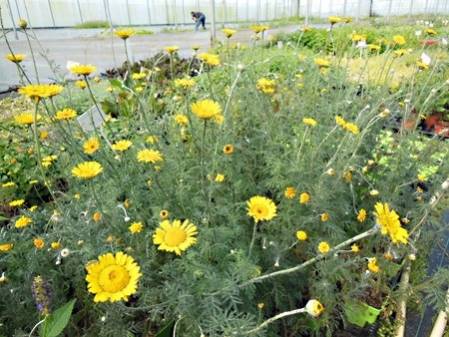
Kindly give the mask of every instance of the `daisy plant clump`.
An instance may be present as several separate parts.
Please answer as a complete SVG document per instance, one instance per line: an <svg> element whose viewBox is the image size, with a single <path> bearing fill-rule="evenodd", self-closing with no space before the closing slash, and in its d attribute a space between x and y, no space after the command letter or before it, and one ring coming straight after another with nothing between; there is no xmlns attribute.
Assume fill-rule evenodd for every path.
<svg viewBox="0 0 449 337"><path fill-rule="evenodd" d="M235 30L222 30L228 42L205 53L197 53L179 68L178 46L167 46L152 63L125 64L126 77L108 80L92 78L98 73L95 65L71 64L69 71L79 84L23 84L14 105L21 107L2 121L0 148L2 152L0 183L0 335L33 335L41 324L46 330L63 304L76 300L63 332L66 336L161 336L168 333L180 336L338 336L347 322L346 307L354 301L380 307L381 319L393 311L398 318L402 296L412 294L415 303L433 303L437 309L443 308L449 272L442 267L434 277L421 278L431 248L439 244L445 227L438 221L447 203L449 169L446 122L435 104L445 100L449 68L440 58L448 51L421 46L432 61L420 67L415 63L422 55L411 49L416 40L407 30L391 27L378 41L369 30L351 26L349 18L329 17L330 30L308 29L284 37L293 41L287 48L273 48L271 44L231 46ZM77 120L88 110L98 119L92 128L81 127ZM135 32L128 28L114 32L126 44ZM269 26L256 25L252 29L261 40ZM412 270L407 286L392 281ZM19 53L8 62L11 67L22 66ZM325 36L317 50L309 37ZM444 27L435 27L436 34L447 34ZM401 56L394 54L399 50L408 51ZM337 49L342 39L345 50ZM394 77L401 71L401 81Z"/></svg>

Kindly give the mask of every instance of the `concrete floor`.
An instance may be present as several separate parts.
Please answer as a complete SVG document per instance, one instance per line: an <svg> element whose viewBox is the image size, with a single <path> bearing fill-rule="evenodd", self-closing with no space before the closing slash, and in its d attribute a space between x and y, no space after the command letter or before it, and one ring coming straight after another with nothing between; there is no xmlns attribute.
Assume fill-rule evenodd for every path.
<svg viewBox="0 0 449 337"><path fill-rule="evenodd" d="M35 30L41 46L46 50L47 57L57 66L59 76L67 76L67 71L66 67L67 61L71 61L96 65L101 72L120 64L126 60L124 45L121 39L101 36L102 30L92 29L85 30L73 29L64 29L50 30ZM207 51L210 41L210 31L166 33L160 32L151 35L134 36L129 41L129 47L133 59L137 60L152 56L166 46L176 45L180 47L180 56L185 57L191 54L193 45L199 45L203 51ZM0 57L0 92L6 90L11 86L19 84L19 78L16 67L10 62ZM8 35L11 47L15 53L25 53L28 58L22 63L33 82L35 79L33 67L26 39L23 35L16 41L12 33ZM46 59L42 56L41 49L36 41L31 42L36 54L39 76L42 81L51 81L55 77ZM252 33L248 30L240 30L231 40L235 42L249 43ZM287 26L271 30L267 34L274 34L281 31L288 32L296 30L299 26ZM7 45L3 39L0 39L0 55L5 55L9 53ZM220 31L219 38L224 39Z"/></svg>

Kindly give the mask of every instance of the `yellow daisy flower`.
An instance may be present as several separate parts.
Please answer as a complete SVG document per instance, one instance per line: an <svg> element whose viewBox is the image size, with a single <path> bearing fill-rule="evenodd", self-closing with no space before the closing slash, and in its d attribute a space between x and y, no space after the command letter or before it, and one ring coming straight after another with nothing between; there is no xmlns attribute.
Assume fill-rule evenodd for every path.
<svg viewBox="0 0 449 337"><path fill-rule="evenodd" d="M320 216L320 220L323 222L325 222L329 221L330 217L330 216L326 211L324 214L323 212Z"/></svg>
<svg viewBox="0 0 449 337"><path fill-rule="evenodd" d="M268 221L274 218L277 214L277 209L275 203L271 199L261 196L253 196L247 203L247 215L253 218L255 222L263 221Z"/></svg>
<svg viewBox="0 0 449 337"><path fill-rule="evenodd" d="M238 31L231 29L227 28L223 28L225 29L222 29L223 34L229 39L230 38Z"/></svg>
<svg viewBox="0 0 449 337"><path fill-rule="evenodd" d="M96 152L100 147L100 141L95 137L91 137L83 143L83 150L85 154L89 154L90 155Z"/></svg>
<svg viewBox="0 0 449 337"><path fill-rule="evenodd" d="M118 37L124 40L125 40L134 35L135 35L135 30L130 28L123 28L115 31L114 34Z"/></svg>
<svg viewBox="0 0 449 337"><path fill-rule="evenodd" d="M139 151L137 155L137 159L139 162L150 163L155 164L155 163L163 161L163 157L161 153L157 150L144 149Z"/></svg>
<svg viewBox="0 0 449 337"><path fill-rule="evenodd" d="M188 117L186 115L182 114L177 114L175 117L175 122L179 125L184 126L188 125L189 121Z"/></svg>
<svg viewBox="0 0 449 337"><path fill-rule="evenodd" d="M296 238L300 241L306 241L308 239L308 235L307 232L303 231L304 230L300 230L296 232Z"/></svg>
<svg viewBox="0 0 449 337"><path fill-rule="evenodd" d="M12 250L12 249L14 245L11 243L1 243L0 246L0 252L7 252L11 250Z"/></svg>
<svg viewBox="0 0 449 337"><path fill-rule="evenodd" d="M274 80L269 79L265 78L260 78L257 82L256 86L258 90L266 94L271 95L275 93L276 91L276 81Z"/></svg>
<svg viewBox="0 0 449 337"><path fill-rule="evenodd" d="M181 224L181 220L176 220L172 222L168 220L163 220L153 235L153 243L159 246L158 250L173 252L177 255L181 255L182 252L186 250L197 242L197 227L193 224L188 221L190 220L185 220Z"/></svg>
<svg viewBox="0 0 449 337"><path fill-rule="evenodd" d="M303 118L303 122L305 125L313 127L317 125L317 121L315 119L311 118Z"/></svg>
<svg viewBox="0 0 449 337"><path fill-rule="evenodd" d="M202 53L198 55L198 59L211 66L216 66L220 65L220 60L219 55L207 53Z"/></svg>
<svg viewBox="0 0 449 337"><path fill-rule="evenodd" d="M322 254L327 254L330 250L331 247L330 247L329 243L328 243L324 241L323 241L319 243L318 247L318 251Z"/></svg>
<svg viewBox="0 0 449 337"><path fill-rule="evenodd" d="M120 140L112 144L112 149L116 151L123 152L127 150L132 146L132 142L128 140Z"/></svg>
<svg viewBox="0 0 449 337"><path fill-rule="evenodd" d="M101 221L102 217L102 213L98 211L96 211L92 216L92 220L97 223Z"/></svg>
<svg viewBox="0 0 449 337"><path fill-rule="evenodd" d="M30 217L24 216L20 216L15 222L15 228L24 228L31 224L32 223L32 219Z"/></svg>
<svg viewBox="0 0 449 337"><path fill-rule="evenodd" d="M122 252L118 252L114 255L110 253L98 256L98 260L91 262L86 265L87 275L86 274L87 287L89 292L95 294L94 302L115 302L123 300L127 301L129 297L137 292L138 281L141 276L140 268L132 257Z"/></svg>
<svg viewBox="0 0 449 337"><path fill-rule="evenodd" d="M367 213L365 209L360 209L357 215L357 220L361 223L362 223L366 220L367 216Z"/></svg>
<svg viewBox="0 0 449 337"><path fill-rule="evenodd" d="M406 40L404 36L400 35L396 35L394 36L393 37L393 42L398 45L404 45L406 42Z"/></svg>
<svg viewBox="0 0 449 337"><path fill-rule="evenodd" d="M129 232L133 234L136 234L141 232L143 228L143 224L140 222L133 222L128 228Z"/></svg>
<svg viewBox="0 0 449 337"><path fill-rule="evenodd" d="M83 179L91 179L95 177L100 174L103 170L103 169L100 163L93 161L86 161L88 162L83 162L79 164L72 169L72 175L78 178Z"/></svg>
<svg viewBox="0 0 449 337"><path fill-rule="evenodd" d="M389 235L389 236L393 243L398 243L407 244L408 240L408 231L404 228L402 228L400 223L399 216L394 210L390 210L388 203L381 204L383 203L378 202L375 206L375 210L376 222L380 227L382 235Z"/></svg>
<svg viewBox="0 0 449 337"><path fill-rule="evenodd" d="M285 189L284 194L285 198L290 199L291 199L295 198L297 192L295 187L290 186Z"/></svg>
<svg viewBox="0 0 449 337"><path fill-rule="evenodd" d="M43 239L39 237L33 239L33 243L36 249L43 249L45 245L45 243Z"/></svg>
<svg viewBox="0 0 449 337"><path fill-rule="evenodd" d="M195 80L189 78L185 78L183 79L175 79L174 81L175 87L179 87L184 89L188 89L192 88L196 84Z"/></svg>
<svg viewBox="0 0 449 337"><path fill-rule="evenodd" d="M300 194L300 196L299 200L300 204L306 204L310 202L311 198L310 194L306 192L304 192Z"/></svg>
<svg viewBox="0 0 449 337"><path fill-rule="evenodd" d="M177 46L168 46L163 49L169 54L173 54L179 51L179 47Z"/></svg>
<svg viewBox="0 0 449 337"><path fill-rule="evenodd" d="M16 199L18 200L14 200L8 203L10 204L7 204L11 207L18 207L22 206L25 202L25 200L23 199Z"/></svg>
<svg viewBox="0 0 449 337"><path fill-rule="evenodd" d="M38 101L41 99L50 98L55 96L59 94L63 91L63 87L59 85L53 84L31 84L26 86L19 88L19 93L32 99Z"/></svg>
<svg viewBox="0 0 449 337"><path fill-rule="evenodd" d="M14 119L15 123L19 125L30 125L34 123L34 114L32 113L22 113L20 114L15 116ZM39 116L41 115L37 115L37 121L39 121L41 117Z"/></svg>
<svg viewBox="0 0 449 337"><path fill-rule="evenodd" d="M7 54L6 57L6 59L14 63L21 63L27 57L23 54Z"/></svg>
<svg viewBox="0 0 449 337"><path fill-rule="evenodd" d="M368 259L368 266L367 264L369 271L371 271L373 273L378 273L380 270L380 268L377 263L377 258L373 257Z"/></svg>
<svg viewBox="0 0 449 337"><path fill-rule="evenodd" d="M55 119L61 121L65 121L70 120L76 118L77 114L78 113L74 110L69 108L65 108L67 109L60 110L56 112Z"/></svg>
<svg viewBox="0 0 449 337"><path fill-rule="evenodd" d="M221 114L221 109L220 104L210 99L205 99L196 102L191 105L191 109L192 111L198 118L206 120L210 119L216 116L217 115Z"/></svg>
<svg viewBox="0 0 449 337"><path fill-rule="evenodd" d="M69 68L70 72L74 74L83 76L87 76L96 71L98 69L94 66L89 64L83 65L85 64L77 64L75 65L74 65Z"/></svg>

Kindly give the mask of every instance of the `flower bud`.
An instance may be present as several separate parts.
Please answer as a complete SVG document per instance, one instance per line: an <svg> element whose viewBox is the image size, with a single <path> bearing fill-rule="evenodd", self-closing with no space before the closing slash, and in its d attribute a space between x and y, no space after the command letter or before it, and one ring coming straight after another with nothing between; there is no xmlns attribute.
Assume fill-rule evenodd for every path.
<svg viewBox="0 0 449 337"><path fill-rule="evenodd" d="M27 21L23 19L20 19L18 23L18 26L22 29L26 29L28 25Z"/></svg>
<svg viewBox="0 0 449 337"><path fill-rule="evenodd" d="M317 300L316 299L312 299L308 301L305 308L306 312L313 317L317 317L321 315L321 314L324 310L324 306Z"/></svg>

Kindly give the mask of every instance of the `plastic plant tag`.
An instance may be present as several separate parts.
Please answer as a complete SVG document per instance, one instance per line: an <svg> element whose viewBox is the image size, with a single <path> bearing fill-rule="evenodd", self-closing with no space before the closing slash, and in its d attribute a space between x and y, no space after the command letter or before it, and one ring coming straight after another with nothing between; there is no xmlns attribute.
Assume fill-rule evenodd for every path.
<svg viewBox="0 0 449 337"><path fill-rule="evenodd" d="M105 118L105 114L101 109L99 106L99 111L96 106L93 106L77 118L77 120L83 130L83 131L88 132L93 131L93 130L102 126L104 122Z"/></svg>
<svg viewBox="0 0 449 337"><path fill-rule="evenodd" d="M381 311L381 310L361 302L350 302L345 305L344 309L345 311L345 315L348 321L353 324L360 327L364 327L367 323L372 324L376 321Z"/></svg>

